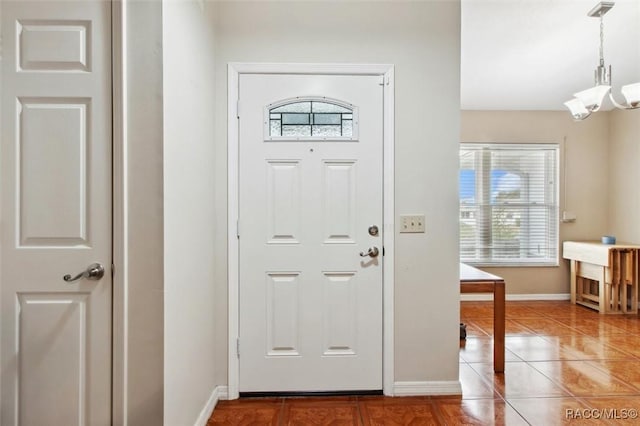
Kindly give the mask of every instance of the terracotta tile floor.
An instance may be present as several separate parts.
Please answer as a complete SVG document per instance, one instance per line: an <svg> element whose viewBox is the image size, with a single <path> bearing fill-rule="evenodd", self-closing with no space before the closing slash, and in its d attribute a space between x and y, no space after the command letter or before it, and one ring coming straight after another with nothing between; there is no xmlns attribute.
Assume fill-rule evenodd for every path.
<svg viewBox="0 0 640 426"><path fill-rule="evenodd" d="M537 425L546 426L566 424L584 425L638 425L640 420L634 417L640 410L640 318L635 315L624 316L614 315L602 316L590 309L558 301L506 302L506 366L504 375L494 375L492 365L492 302L461 302L461 321L467 324L468 338L460 343L460 379L463 391L462 397L396 397L358 396L306 398L255 398L219 402L207 425L493 425Z"/></svg>

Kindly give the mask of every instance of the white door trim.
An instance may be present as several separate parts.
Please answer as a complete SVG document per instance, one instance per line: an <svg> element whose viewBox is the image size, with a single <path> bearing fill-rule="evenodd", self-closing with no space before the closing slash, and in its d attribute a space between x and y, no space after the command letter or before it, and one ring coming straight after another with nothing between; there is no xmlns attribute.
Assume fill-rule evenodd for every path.
<svg viewBox="0 0 640 426"><path fill-rule="evenodd" d="M163 424L164 356L163 292L164 286L163 216L162 141L163 136L162 115L162 54L152 48L162 41L162 2L130 0L111 0L113 7L113 187L113 258L115 266L113 281L113 391L112 424L125 426L140 423L138 419L143 416L147 424Z"/></svg>
<svg viewBox="0 0 640 426"><path fill-rule="evenodd" d="M112 128L112 189L113 213L112 218L113 252L112 259L113 265L119 265L112 272L113 291L112 296L112 334L112 424L127 425L127 402L128 398L127 365L126 313L127 311L125 289L126 277L125 273L126 263L126 187L126 163L125 146L126 142L125 127L126 123L125 88L124 80L126 61L125 43L126 39L125 28L125 0L112 0L112 107L113 111Z"/></svg>
<svg viewBox="0 0 640 426"><path fill-rule="evenodd" d="M383 159L383 203L383 239L384 255L382 259L383 275L383 391L385 395L393 395L394 383L394 246L395 220L394 185L394 66L385 64L302 64L250 63L229 63L228 68L228 157L227 161L228 177L228 340L228 399L235 399L239 398L239 362L237 354L237 341L239 333L239 250L237 225L239 214L239 135L238 120L239 78L240 74L314 74L337 75L379 75L384 78L383 118L384 122Z"/></svg>

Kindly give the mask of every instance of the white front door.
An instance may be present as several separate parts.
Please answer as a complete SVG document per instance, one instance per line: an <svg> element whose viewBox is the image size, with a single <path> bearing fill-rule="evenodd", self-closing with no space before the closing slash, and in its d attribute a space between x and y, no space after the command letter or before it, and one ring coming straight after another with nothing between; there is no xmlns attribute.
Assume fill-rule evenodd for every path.
<svg viewBox="0 0 640 426"><path fill-rule="evenodd" d="M41 2L4 0L0 3L2 19L2 129L0 149L2 224L0 285L1 289L1 425L111 425L111 260L112 256L111 181L111 3L106 1ZM104 276L98 280L98 268L75 281L67 282L94 262L104 266Z"/></svg>
<svg viewBox="0 0 640 426"><path fill-rule="evenodd" d="M382 390L382 330L383 116L383 89L380 76L276 75L241 74L239 82L239 342L240 392Z"/></svg>

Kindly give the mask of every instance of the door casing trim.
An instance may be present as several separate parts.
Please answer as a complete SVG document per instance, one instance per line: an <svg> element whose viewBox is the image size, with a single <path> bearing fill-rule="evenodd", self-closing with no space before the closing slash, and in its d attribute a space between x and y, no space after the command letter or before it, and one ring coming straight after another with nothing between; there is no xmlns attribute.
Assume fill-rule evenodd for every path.
<svg viewBox="0 0 640 426"><path fill-rule="evenodd" d="M112 0L112 115L112 251L112 264L120 266L112 269L112 393L111 397L112 405L112 424L127 425L127 416L128 386L127 379L127 361L126 296L124 291L126 248L125 240L126 224L126 190L125 125L126 121L125 90L124 80L126 61L125 43L126 39L125 28L125 0Z"/></svg>
<svg viewBox="0 0 640 426"><path fill-rule="evenodd" d="M239 216L239 127L238 118L239 80L240 74L356 75L380 75L384 90L383 99L383 237L384 255L382 259L383 278L383 391L385 395L392 396L394 391L394 268L395 252L394 248L395 226L394 181L394 148L395 144L394 115L394 65L386 64L310 64L288 63L228 63L228 107L227 148L228 248L228 399L235 399L239 398L239 382L240 372L237 351L237 343L239 336L239 246L237 225Z"/></svg>

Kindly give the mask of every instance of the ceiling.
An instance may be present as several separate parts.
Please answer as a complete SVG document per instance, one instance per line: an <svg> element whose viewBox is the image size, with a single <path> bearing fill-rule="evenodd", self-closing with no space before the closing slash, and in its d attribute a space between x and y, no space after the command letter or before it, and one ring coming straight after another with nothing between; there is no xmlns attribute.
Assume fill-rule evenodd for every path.
<svg viewBox="0 0 640 426"><path fill-rule="evenodd" d="M462 0L461 77L461 105L464 110L565 110L563 103L572 98L573 93L593 86L593 72L598 63L599 47L599 19L588 17L587 13L597 4L599 0ZM640 81L640 0L617 0L614 7L604 17L604 57L606 65L612 65L613 94L620 103L623 99L620 90L620 86Z"/></svg>

